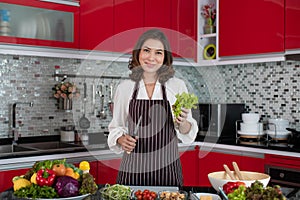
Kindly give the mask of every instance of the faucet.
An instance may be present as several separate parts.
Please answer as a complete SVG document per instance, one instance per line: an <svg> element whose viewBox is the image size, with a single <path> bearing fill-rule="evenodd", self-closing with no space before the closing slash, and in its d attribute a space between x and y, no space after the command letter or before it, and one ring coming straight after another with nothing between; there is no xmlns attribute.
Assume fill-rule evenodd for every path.
<svg viewBox="0 0 300 200"><path fill-rule="evenodd" d="M14 104L13 102L12 109L12 132L13 140L13 144L17 144L16 143L18 140L18 133L16 129L16 108L18 104L25 104L31 106L29 107L33 107L33 102L15 102Z"/></svg>

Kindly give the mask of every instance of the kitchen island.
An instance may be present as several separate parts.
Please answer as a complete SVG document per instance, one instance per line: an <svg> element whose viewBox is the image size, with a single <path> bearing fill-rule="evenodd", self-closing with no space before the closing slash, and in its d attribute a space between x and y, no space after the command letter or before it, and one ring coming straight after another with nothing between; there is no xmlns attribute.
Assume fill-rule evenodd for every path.
<svg viewBox="0 0 300 200"><path fill-rule="evenodd" d="M300 169L300 152L293 152L260 147L255 147L244 145L207 142L203 141L197 141L189 145L179 144L180 157L182 164L184 179L184 186L189 187L211 188L207 175L210 172L223 170L224 163L230 166L232 161L239 163L241 170L264 172L268 173L267 166L272 165L274 158L287 158L292 159L293 167L288 163L274 164L277 166L289 168L296 170ZM91 173L95 176L97 184L114 183L116 177L122 154L116 154L109 150L106 144L101 143L97 144L92 144L86 143L77 148L56 150L38 151L30 151L22 154L22 156L14 154L0 158L0 178L1 182L8 182L8 186L2 186L0 192L7 190L13 185L9 184L12 177L26 172L37 161L59 159L65 159L70 163L78 164L80 161L85 160L91 162Z"/></svg>

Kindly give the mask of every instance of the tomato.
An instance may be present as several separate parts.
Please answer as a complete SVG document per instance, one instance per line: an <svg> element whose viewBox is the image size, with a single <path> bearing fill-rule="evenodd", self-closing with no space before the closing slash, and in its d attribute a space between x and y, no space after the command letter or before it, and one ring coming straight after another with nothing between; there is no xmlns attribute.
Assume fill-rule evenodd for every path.
<svg viewBox="0 0 300 200"><path fill-rule="evenodd" d="M151 191L150 194L150 196L154 198L154 200L157 196L157 194L155 192Z"/></svg>
<svg viewBox="0 0 300 200"><path fill-rule="evenodd" d="M56 176L64 176L66 173L66 168L64 164L56 164L52 166L52 170L54 171Z"/></svg>
<svg viewBox="0 0 300 200"><path fill-rule="evenodd" d="M134 196L142 195L142 191L141 190L137 190L134 194L136 195Z"/></svg>
<svg viewBox="0 0 300 200"><path fill-rule="evenodd" d="M142 192L148 194L150 191L146 189Z"/></svg>
<svg viewBox="0 0 300 200"><path fill-rule="evenodd" d="M143 198L144 197L140 194L138 195L136 195L137 200L142 200Z"/></svg>

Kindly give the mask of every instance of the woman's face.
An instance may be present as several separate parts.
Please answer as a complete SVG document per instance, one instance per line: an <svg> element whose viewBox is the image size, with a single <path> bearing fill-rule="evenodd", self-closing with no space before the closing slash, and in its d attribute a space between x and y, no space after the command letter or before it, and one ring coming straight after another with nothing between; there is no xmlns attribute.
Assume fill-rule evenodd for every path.
<svg viewBox="0 0 300 200"><path fill-rule="evenodd" d="M157 70L163 65L164 57L164 46L162 42L158 40L154 39L149 39L145 41L141 48L141 50L139 54L139 61L144 71L144 73L151 74L156 74Z"/></svg>

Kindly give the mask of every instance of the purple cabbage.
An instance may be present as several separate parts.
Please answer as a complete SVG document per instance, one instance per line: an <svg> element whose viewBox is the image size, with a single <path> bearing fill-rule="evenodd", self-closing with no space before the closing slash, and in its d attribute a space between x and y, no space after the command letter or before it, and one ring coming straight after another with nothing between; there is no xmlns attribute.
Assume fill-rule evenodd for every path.
<svg viewBox="0 0 300 200"><path fill-rule="evenodd" d="M58 177L55 186L55 188L57 192L60 197L69 197L78 196L79 194L80 183L75 179L71 177L67 176L60 176L62 177Z"/></svg>

